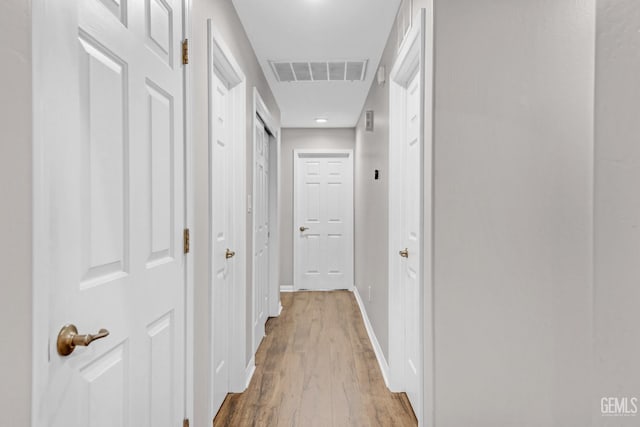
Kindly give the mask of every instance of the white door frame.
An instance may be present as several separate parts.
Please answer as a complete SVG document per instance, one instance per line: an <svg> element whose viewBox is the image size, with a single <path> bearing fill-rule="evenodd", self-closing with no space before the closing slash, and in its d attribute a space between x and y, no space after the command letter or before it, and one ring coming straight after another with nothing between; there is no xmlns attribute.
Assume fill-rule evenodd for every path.
<svg viewBox="0 0 640 427"><path fill-rule="evenodd" d="M233 130L233 161L235 173L232 178L234 199L233 204L233 237L236 255L233 272L234 282L228 303L231 308L229 321L230 329L229 357L230 363L230 392L243 392L247 387L245 370L253 371L253 366L245 366L246 352L246 203L246 186L246 77L227 45L214 27L213 22L208 19L208 49L209 111L213 111L214 89L212 78L215 70L231 84L229 95L232 106L231 126ZM209 261L209 302L209 351L208 360L209 369L213 369L213 346L214 340L212 326L213 317L211 313L214 306L211 294L213 274L211 261ZM207 373L211 417L215 416L213 405L213 370ZM212 199L212 188L209 188L209 229L213 231L212 214L212 204L219 202ZM213 136L211 118L209 113L209 148L213 143ZM209 236L208 254L213 253L213 237ZM212 159L210 152L209 163L209 175L211 176Z"/></svg>
<svg viewBox="0 0 640 427"><path fill-rule="evenodd" d="M401 237L402 199L402 183L400 171L402 167L401 148L405 111L406 90L404 86L417 69L420 74L420 109L423 114L419 125L422 156L420 160L421 190L421 213L420 250L421 254L419 279L422 302L420 312L421 360L422 364L418 369L422 372L421 398L422 406L420 411L423 415L418 420L419 425L433 425L433 370L434 352L433 329L433 213L433 92L433 0L429 0L426 9L421 9L417 20L402 45L389 77L390 86L389 211L389 388L394 391L403 391L405 382L403 365L405 356L404 327L404 314L402 306L401 265L398 252L402 247Z"/></svg>
<svg viewBox="0 0 640 427"><path fill-rule="evenodd" d="M297 179L298 175L297 170L297 160L300 155L316 155L320 156L324 155L328 156L347 155L351 163L351 173L355 174L354 153L353 149L295 149L293 153L293 160L294 164L293 171L293 219L292 230L296 230L300 223L295 201L297 185ZM296 234L294 231L293 252L293 291L300 290L299 270L300 268L297 258L298 255ZM355 255L353 251L355 248L355 241L352 246L351 266L349 268L348 286L347 290L354 291L354 273ZM352 241L355 235L354 213L353 209L350 216L351 223L350 226L350 234ZM353 175L352 174L352 184L351 193L353 198L355 191ZM355 200L351 206L355 207Z"/></svg>
<svg viewBox="0 0 640 427"><path fill-rule="evenodd" d="M48 190L49 182L49 169L46 162L48 142L46 129L49 119L48 108L42 101L49 89L47 75L42 71L45 60L49 24L48 26L45 2L32 2L32 28L33 126L32 145L33 179L32 258L33 267L32 286L32 355L31 402L31 425L35 427L46 427L49 421L41 418L47 399L48 370L49 345L47 337L49 326L49 307L51 286L48 276L50 261L48 248L51 229L49 221L51 212ZM194 268L192 256L185 256L185 389L184 418L193 420L194 408L193 383L194 379L193 360L194 350L193 321ZM186 66L183 70L184 157L185 213L185 228L190 228L194 221L194 199L192 165L193 142L192 137L192 71ZM183 39L191 37L191 0L182 0L183 8Z"/></svg>
<svg viewBox="0 0 640 427"><path fill-rule="evenodd" d="M194 150L193 143L193 106L194 98L192 90L193 84L193 68L186 65L184 73L184 104L183 126L185 146L184 160L185 210L184 216L185 220L185 228L194 231L195 219L194 169L193 154ZM195 274L194 257L190 254L185 257L185 281L186 285L185 304L185 400L185 419L189 419L193 424L194 416L194 366L195 346L194 335L195 321L194 292ZM183 40L190 40L192 32L191 21L191 0L182 0L184 5L183 26Z"/></svg>
<svg viewBox="0 0 640 427"><path fill-rule="evenodd" d="M269 241L269 294L267 312L268 317L278 317L281 311L280 292L280 275L279 271L280 249L280 224L281 164L280 160L281 146L281 130L280 125L274 118L256 87L253 87L252 127L253 131L253 173L252 196L254 201L257 188L257 174L255 160L257 147L256 123L259 115L265 126L273 136L275 145L270 141L268 145L271 152L274 148L275 155L269 155L269 228L270 232ZM255 259L252 248L251 254L252 260L251 278L252 300L252 307L255 307L256 297L256 273ZM252 218L252 247L256 244L256 217L254 208ZM256 352L260 337L256 337L252 326L252 353ZM255 313L252 308L252 325L256 322Z"/></svg>

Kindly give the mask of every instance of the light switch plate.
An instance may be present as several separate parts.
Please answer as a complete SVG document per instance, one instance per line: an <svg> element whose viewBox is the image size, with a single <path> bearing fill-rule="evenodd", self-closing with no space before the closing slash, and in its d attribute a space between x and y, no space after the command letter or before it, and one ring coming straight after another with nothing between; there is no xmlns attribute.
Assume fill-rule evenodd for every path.
<svg viewBox="0 0 640 427"><path fill-rule="evenodd" d="M365 127L366 131L373 131L374 129L374 111L372 110L367 110L365 114Z"/></svg>

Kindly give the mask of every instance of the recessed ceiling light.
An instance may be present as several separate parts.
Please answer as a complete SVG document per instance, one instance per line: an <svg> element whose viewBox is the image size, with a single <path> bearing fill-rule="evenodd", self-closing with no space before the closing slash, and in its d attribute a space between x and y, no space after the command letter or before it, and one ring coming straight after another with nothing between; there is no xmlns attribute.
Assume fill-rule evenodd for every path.
<svg viewBox="0 0 640 427"><path fill-rule="evenodd" d="M328 119L324 118L317 118L315 119L316 123L322 124L323 123L327 123L328 121Z"/></svg>

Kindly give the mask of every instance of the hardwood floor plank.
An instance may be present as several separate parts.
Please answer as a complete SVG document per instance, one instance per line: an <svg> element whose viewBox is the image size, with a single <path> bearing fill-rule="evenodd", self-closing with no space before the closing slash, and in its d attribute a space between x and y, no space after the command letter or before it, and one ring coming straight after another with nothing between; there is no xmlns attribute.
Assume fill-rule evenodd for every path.
<svg viewBox="0 0 640 427"><path fill-rule="evenodd" d="M279 426L286 427L416 426L416 420L405 394L391 393L386 387L353 294L347 291L282 293L283 309L280 317L269 319L266 326L266 335L256 354L256 370L250 385L244 393L229 395L213 421L214 426L242 427L246 426L265 427Z"/></svg>

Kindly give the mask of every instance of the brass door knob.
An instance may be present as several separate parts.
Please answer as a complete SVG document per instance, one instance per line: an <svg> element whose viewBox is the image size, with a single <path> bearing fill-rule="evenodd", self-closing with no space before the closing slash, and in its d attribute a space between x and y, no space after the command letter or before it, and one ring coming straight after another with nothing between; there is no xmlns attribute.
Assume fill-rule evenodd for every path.
<svg viewBox="0 0 640 427"><path fill-rule="evenodd" d="M59 355L66 356L70 354L74 351L76 346L88 346L94 341L105 337L109 335L109 331L105 329L101 329L96 335L89 334L85 335L79 335L76 326L72 324L64 326L59 332L57 340L57 350Z"/></svg>
<svg viewBox="0 0 640 427"><path fill-rule="evenodd" d="M229 249L226 250L225 258L228 259L233 258L235 255L236 254L235 251L232 251Z"/></svg>
<svg viewBox="0 0 640 427"><path fill-rule="evenodd" d="M309 229L310 228L304 227L306 226L303 226L299 227L300 232L303 232Z"/></svg>
<svg viewBox="0 0 640 427"><path fill-rule="evenodd" d="M400 250L399 253L401 257L408 258L409 256L408 248L403 249L405 250Z"/></svg>

